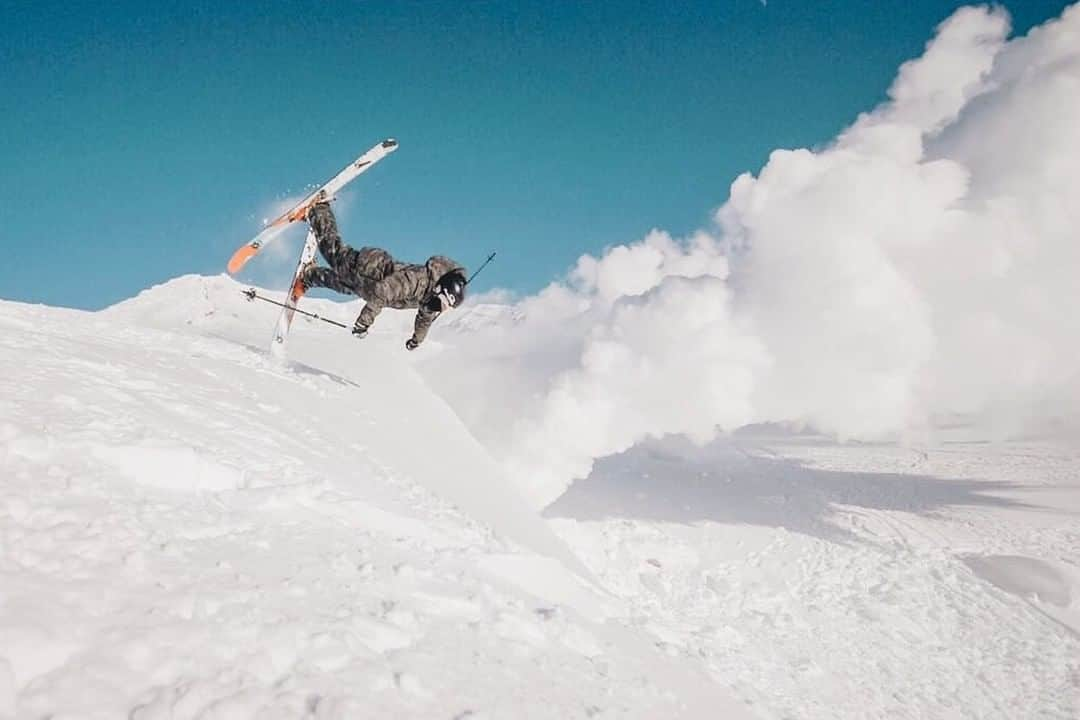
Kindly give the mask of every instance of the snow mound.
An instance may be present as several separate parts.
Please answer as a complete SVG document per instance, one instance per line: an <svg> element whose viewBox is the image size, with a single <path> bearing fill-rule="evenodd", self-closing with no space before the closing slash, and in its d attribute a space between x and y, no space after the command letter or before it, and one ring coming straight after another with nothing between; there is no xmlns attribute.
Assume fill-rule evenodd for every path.
<svg viewBox="0 0 1080 720"><path fill-rule="evenodd" d="M300 373L301 378L325 377L336 383L333 392L316 390L305 399L303 390L297 394L296 430L321 444L327 417L308 424L302 418L320 406L332 412L337 404L365 409L362 425L347 415L335 418L341 446L354 447L363 439L365 453L377 453L384 466L395 468L506 538L542 554L552 555L579 572L585 570L539 519L446 404L436 397L409 365L409 355L403 348L402 324L411 325L413 312L386 310L369 338L359 342L340 329L300 315L295 320L290 346L290 362L284 370ZM201 337L233 338L254 351L253 362L274 364L261 348L268 345L269 331L279 310L275 306L243 297L244 286L223 275L214 277L184 276L142 292L134 298L110 307L101 314L113 321L160 328L180 333L194 328ZM350 325L360 306L359 300L343 304L320 299L304 299L305 310ZM270 388L258 396L263 403L271 403L281 395ZM259 289L261 295L283 302L283 294ZM253 430L261 420L253 417Z"/></svg>
<svg viewBox="0 0 1080 720"><path fill-rule="evenodd" d="M410 313L390 313L363 343L337 328L297 318L287 362L279 363L266 351L277 308L242 297L244 287L225 277L185 276L96 314L0 301L0 360L10 369L0 380L0 660L0 717L296 718L520 716L585 716L600 713L642 717L704 716L715 706L748 716L700 667L664 653L619 622L626 609L592 583L584 566L519 495L449 407L416 374L402 345ZM315 299L304 303L327 317L350 319L356 308Z"/></svg>

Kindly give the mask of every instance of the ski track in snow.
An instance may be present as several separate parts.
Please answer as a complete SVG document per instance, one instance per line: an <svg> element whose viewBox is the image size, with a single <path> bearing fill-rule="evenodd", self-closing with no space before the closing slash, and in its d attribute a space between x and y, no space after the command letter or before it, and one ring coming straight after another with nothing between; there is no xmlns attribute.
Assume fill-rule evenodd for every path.
<svg viewBox="0 0 1080 720"><path fill-rule="evenodd" d="M265 351L276 310L240 299L240 286L223 277L175 280L100 314L0 302L0 495L0 718L274 718L441 717L1076 718L1080 704L1080 455L1040 441L989 445L950 435L922 448L834 443L810 437L748 432L701 449L676 440L652 441L599 464L537 519L446 405L425 388L400 346L408 314L388 313L364 344L308 321L295 323L289 364L276 365ZM351 322L356 307L322 302L319 313ZM443 332L470 332L464 320Z"/></svg>

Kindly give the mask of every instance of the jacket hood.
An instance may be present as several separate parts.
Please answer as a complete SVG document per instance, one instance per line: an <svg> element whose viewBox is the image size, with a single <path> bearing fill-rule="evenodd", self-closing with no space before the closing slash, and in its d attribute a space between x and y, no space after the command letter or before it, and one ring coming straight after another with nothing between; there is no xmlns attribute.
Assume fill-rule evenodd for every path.
<svg viewBox="0 0 1080 720"><path fill-rule="evenodd" d="M467 275L465 267L450 258L443 256L432 256L426 263L431 284L433 288L444 275L455 270L460 271L462 274Z"/></svg>

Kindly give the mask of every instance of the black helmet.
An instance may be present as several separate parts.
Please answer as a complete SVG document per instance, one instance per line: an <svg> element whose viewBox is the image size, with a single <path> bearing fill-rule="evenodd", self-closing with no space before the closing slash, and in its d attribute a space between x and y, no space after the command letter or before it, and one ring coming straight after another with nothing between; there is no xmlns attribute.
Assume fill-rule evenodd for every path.
<svg viewBox="0 0 1080 720"><path fill-rule="evenodd" d="M466 293L466 285L467 281L463 273L459 270L453 270L442 276L438 282L437 286L436 293L443 302L444 307L457 307L464 301Z"/></svg>

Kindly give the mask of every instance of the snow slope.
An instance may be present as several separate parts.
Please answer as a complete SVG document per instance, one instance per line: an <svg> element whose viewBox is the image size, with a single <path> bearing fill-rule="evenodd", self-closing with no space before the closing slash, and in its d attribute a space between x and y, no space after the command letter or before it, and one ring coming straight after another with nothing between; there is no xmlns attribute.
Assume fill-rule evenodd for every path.
<svg viewBox="0 0 1080 720"><path fill-rule="evenodd" d="M685 718L1080 718L1080 455L1073 447L1037 438L989 444L960 424L914 444L859 444L754 427L700 448L677 438L649 441L607 459L538 516L466 428L478 406L450 407L426 383L443 355L513 318L493 307L470 308L435 329L421 356L403 351L410 315L388 312L362 344L337 329L298 319L287 366L273 364L265 350L277 309L240 298L240 286L225 278L184 277L98 314L0 302L0 612L0 717L109 718L606 717ZM305 300L323 315L351 323L359 305Z"/></svg>
<svg viewBox="0 0 1080 720"><path fill-rule="evenodd" d="M631 604L631 615L675 651L698 658L713 676L781 718L1075 718L1080 716L1080 461L1077 452L1046 442L987 443L950 438L926 448L834 443L819 437L742 433L702 449L674 439L648 443L600 463L595 472L549 507L545 513L595 569L602 582Z"/></svg>
<svg viewBox="0 0 1080 720"><path fill-rule="evenodd" d="M454 415L410 369L392 316L361 346L346 333L301 320L295 327L292 361L280 367L264 351L276 309L242 299L239 285L225 278L184 277L99 314L0 302L0 534L0 718L242 718L702 716L719 707L730 717L749 716L699 664L660 652L649 637L621 621L627 606L590 582L588 571L520 497Z"/></svg>

